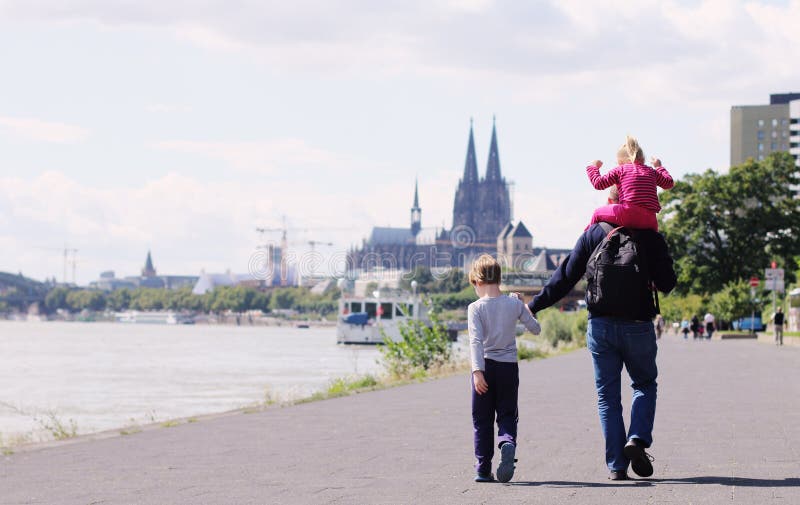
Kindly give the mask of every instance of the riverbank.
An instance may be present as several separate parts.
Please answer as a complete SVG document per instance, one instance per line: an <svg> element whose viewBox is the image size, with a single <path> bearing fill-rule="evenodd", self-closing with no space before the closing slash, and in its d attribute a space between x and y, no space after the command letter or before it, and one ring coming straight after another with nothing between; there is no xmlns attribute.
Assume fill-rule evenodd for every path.
<svg viewBox="0 0 800 505"><path fill-rule="evenodd" d="M688 346L679 338L667 335L659 342L659 401L654 443L650 451L655 457L653 478L611 483L603 459L603 443L598 423L591 361L586 350L520 365L520 412L518 461L515 476L508 485L473 483L472 430L469 414L469 382L458 376L329 400L214 418L79 444L63 444L41 450L19 452L0 459L0 480L4 500L13 503L280 503L284 504L359 503L563 503L600 505L626 503L724 503L763 503L800 501L799 459L800 419L788 399L800 394L800 370L796 366L798 349L779 350L750 341L710 342L702 346ZM629 412L629 389L624 385L624 411ZM706 394L695 394L700 383Z"/></svg>

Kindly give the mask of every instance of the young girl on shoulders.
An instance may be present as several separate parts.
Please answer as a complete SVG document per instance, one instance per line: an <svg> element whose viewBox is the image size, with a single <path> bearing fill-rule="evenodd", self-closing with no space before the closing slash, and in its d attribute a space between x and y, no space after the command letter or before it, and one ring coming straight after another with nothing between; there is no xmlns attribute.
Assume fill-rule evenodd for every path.
<svg viewBox="0 0 800 505"><path fill-rule="evenodd" d="M644 164L645 157L642 149L635 138L627 136L626 141L619 149L617 155L618 165L604 175L600 175L601 161L596 160L586 168L587 176L595 189L603 190L617 184L619 196L619 203L606 205L595 210L590 225L603 221L635 229L649 229L658 230L656 215L661 209L657 194L657 186L667 190L674 186L673 178L656 157L651 159L652 167Z"/></svg>

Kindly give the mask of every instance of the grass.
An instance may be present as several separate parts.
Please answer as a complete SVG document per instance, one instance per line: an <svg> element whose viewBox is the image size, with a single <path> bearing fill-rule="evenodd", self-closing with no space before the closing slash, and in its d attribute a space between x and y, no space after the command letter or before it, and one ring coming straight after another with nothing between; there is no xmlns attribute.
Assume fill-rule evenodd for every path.
<svg viewBox="0 0 800 505"><path fill-rule="evenodd" d="M40 426L51 434L55 440L61 440L76 437L78 434L78 430L77 423L72 419L70 419L66 422L59 418L54 411L47 411L43 417L35 417L34 419L38 422Z"/></svg>
<svg viewBox="0 0 800 505"><path fill-rule="evenodd" d="M180 421L176 420L169 420L162 423L161 424L162 427L167 428L171 428L177 426L181 424Z"/></svg>
<svg viewBox="0 0 800 505"><path fill-rule="evenodd" d="M141 432L142 430L139 428L130 428L132 429L128 429L120 430L120 435L126 436Z"/></svg>

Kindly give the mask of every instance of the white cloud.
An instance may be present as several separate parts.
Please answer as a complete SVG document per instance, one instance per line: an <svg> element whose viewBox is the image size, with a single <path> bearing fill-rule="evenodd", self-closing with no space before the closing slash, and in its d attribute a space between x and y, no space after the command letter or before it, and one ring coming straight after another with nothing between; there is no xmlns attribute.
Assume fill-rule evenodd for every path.
<svg viewBox="0 0 800 505"><path fill-rule="evenodd" d="M449 75L462 78L503 79L511 93L545 94L555 88L564 96L585 90L586 86L616 86L640 101L683 103L693 100L718 101L732 86L761 89L764 74L773 76L773 86L790 86L795 74L791 64L800 54L800 1L794 0L784 4L706 0L695 2L644 0L637 2L610 0L590 2L579 0L520 2L509 0L450 0L394 3L355 1L341 2L312 1L247 3L232 10L227 2L209 0L187 9L180 4L144 1L124 5L87 0L66 6L60 1L52 0L36 2L6 1L1 6L6 16L53 20L94 21L109 26L151 26L171 30L178 38L207 49L248 52L274 69L303 70L322 75L342 73Z"/></svg>
<svg viewBox="0 0 800 505"><path fill-rule="evenodd" d="M192 111L191 107L187 105L170 104L162 103L154 103L146 106L145 108L146 112L158 114L161 113L165 114L174 113L187 113Z"/></svg>
<svg viewBox="0 0 800 505"><path fill-rule="evenodd" d="M78 126L57 122L45 121L34 118L24 118L18 117L0 116L0 131L5 130L16 136L31 140L65 144L81 142L89 136L89 130Z"/></svg>
<svg viewBox="0 0 800 505"><path fill-rule="evenodd" d="M332 241L336 246L319 251L329 254L342 253L368 235L372 225L408 226L414 184L405 178L401 181L388 180L377 189L343 197L326 188L310 185L299 188L297 181L251 181L238 179L222 182L204 181L172 172L133 188L100 187L80 183L58 171L49 171L35 177L0 177L0 215L10 215L9 226L0 231L0 242L13 245L0 250L1 270L18 271L39 279L55 275L61 279L61 264L56 254L35 248L40 247L60 248L66 243L79 250L78 281L84 283L96 279L100 271L111 269L122 275L134 275L140 268L147 249L152 249L160 273L195 274L202 268L212 271L246 271L248 259L261 239L255 230L256 226L281 227L284 214L290 229L290 247L299 253L308 250L308 240ZM435 177L421 179L420 190L424 226L440 226L453 207L451 195L458 174L443 171ZM266 237L277 242L280 233Z"/></svg>
<svg viewBox="0 0 800 505"><path fill-rule="evenodd" d="M273 174L285 172L289 169L298 170L305 169L342 170L354 164L341 155L312 146L302 139L292 138L245 142L171 140L156 142L153 147L198 155L220 160L239 170Z"/></svg>

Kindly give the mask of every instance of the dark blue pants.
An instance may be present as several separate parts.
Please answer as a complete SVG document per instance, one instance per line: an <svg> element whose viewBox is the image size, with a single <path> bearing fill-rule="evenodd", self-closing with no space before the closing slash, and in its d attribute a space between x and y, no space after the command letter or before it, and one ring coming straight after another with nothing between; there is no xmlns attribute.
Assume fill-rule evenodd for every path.
<svg viewBox="0 0 800 505"><path fill-rule="evenodd" d="M518 415L518 397L519 375L518 362L500 362L486 359L484 375L489 390L481 396L476 393L474 387L474 380L472 387L472 414L474 430L474 443L476 459L476 471L480 473L491 473L491 462L494 451L494 423L496 418L498 429L498 446L507 441L516 444Z"/></svg>

